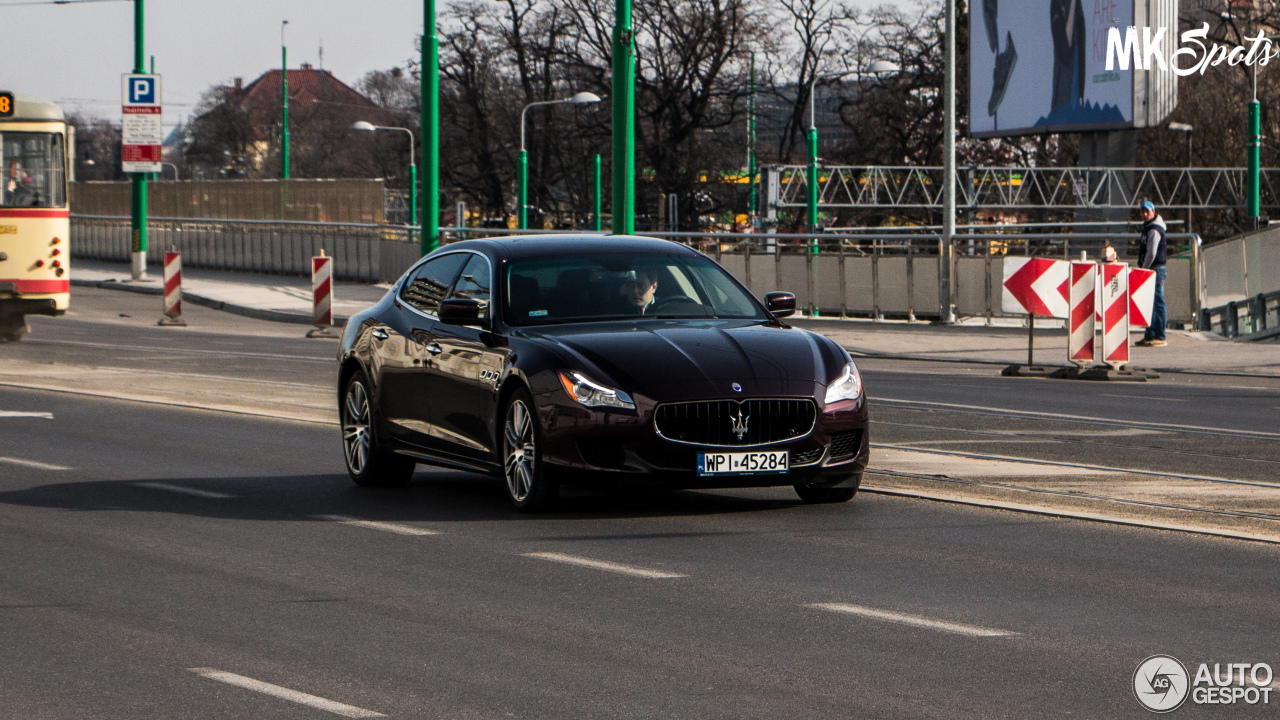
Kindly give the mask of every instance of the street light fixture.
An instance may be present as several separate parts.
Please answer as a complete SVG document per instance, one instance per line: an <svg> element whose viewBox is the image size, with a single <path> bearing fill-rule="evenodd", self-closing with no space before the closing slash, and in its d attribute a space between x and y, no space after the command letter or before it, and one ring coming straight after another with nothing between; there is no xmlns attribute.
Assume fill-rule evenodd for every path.
<svg viewBox="0 0 1280 720"><path fill-rule="evenodd" d="M1194 129L1193 125L1177 122L1168 124L1167 129L1174 132L1181 132L1186 134L1187 142L1187 159L1186 166L1188 170L1192 167L1192 136ZM1192 208L1190 207L1192 198L1189 198L1187 213L1186 232L1192 232ZM1188 176L1188 188L1193 187Z"/></svg>
<svg viewBox="0 0 1280 720"><path fill-rule="evenodd" d="M349 129L353 131L402 131L409 135L409 190L410 226L417 225L417 168L415 160L413 133L408 128L384 126L376 126L366 121L356 121Z"/></svg>
<svg viewBox="0 0 1280 720"><path fill-rule="evenodd" d="M173 168L175 176L175 181L180 181L180 175L178 167L175 164L167 162L162 162L161 165L166 166Z"/></svg>
<svg viewBox="0 0 1280 720"><path fill-rule="evenodd" d="M839 78L852 75L860 78L864 76L882 77L898 74L901 70L900 66L889 61L881 60L873 62L865 71L848 71L820 74L815 72L810 83L808 144L809 148L808 199L808 224L811 230L815 232L818 225L817 209L818 199L818 132L816 126L816 114L815 105L816 85L819 80ZM817 241L816 236L813 241L813 252L817 252Z"/></svg>
<svg viewBox="0 0 1280 720"><path fill-rule="evenodd" d="M602 99L597 95L590 92L579 92L569 98L547 101L540 101L527 104L522 110L520 132L520 152L518 168L518 228L527 230L527 214L528 200L527 196L528 158L526 143L525 123L527 112L531 107L567 104L573 104L577 105L599 103Z"/></svg>

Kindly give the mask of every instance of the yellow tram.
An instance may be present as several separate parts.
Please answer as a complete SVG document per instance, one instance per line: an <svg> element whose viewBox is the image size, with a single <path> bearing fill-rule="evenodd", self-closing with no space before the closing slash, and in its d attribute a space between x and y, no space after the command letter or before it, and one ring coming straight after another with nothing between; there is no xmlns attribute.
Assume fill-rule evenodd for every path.
<svg viewBox="0 0 1280 720"><path fill-rule="evenodd" d="M70 297L69 252L69 214L66 185L68 164L67 127L62 111L54 104L21 94L0 91L0 342L17 340L29 330L25 315L61 315L68 309Z"/></svg>

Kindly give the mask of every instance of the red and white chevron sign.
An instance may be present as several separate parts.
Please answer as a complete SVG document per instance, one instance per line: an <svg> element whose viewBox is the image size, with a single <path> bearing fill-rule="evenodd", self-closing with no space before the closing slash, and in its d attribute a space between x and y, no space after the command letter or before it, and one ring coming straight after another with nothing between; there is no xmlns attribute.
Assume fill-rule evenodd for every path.
<svg viewBox="0 0 1280 720"><path fill-rule="evenodd" d="M313 316L314 325L319 328L329 327L333 325L332 300L332 258L322 255L312 258Z"/></svg>
<svg viewBox="0 0 1280 720"><path fill-rule="evenodd" d="M170 318L180 317L182 313L181 300L181 285L182 281L181 264L181 254L177 252L164 252L163 279L164 288L163 303L163 314Z"/></svg>
<svg viewBox="0 0 1280 720"><path fill-rule="evenodd" d="M1129 286L1130 300L1129 321L1130 327L1149 327L1153 308L1156 279L1154 270L1137 268L1129 268Z"/></svg>
<svg viewBox="0 0 1280 720"><path fill-rule="evenodd" d="M1129 293L1128 284L1129 266L1124 263L1107 263L1102 265L1103 360L1117 370L1129 362Z"/></svg>
<svg viewBox="0 0 1280 720"><path fill-rule="evenodd" d="M1004 272L1002 307L1003 312L1063 318L1069 317L1069 262L1039 258L1014 258L1006 257L1003 262Z"/></svg>
<svg viewBox="0 0 1280 720"><path fill-rule="evenodd" d="M1070 326L1068 353L1068 360L1083 367L1095 359L1095 304L1097 264L1092 262L1074 262L1070 264L1071 276L1070 303Z"/></svg>

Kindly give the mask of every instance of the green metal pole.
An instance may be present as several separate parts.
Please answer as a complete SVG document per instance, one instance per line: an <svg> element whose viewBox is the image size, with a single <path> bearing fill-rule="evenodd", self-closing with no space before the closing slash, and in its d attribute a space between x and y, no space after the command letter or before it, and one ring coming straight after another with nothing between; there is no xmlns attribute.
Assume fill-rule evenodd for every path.
<svg viewBox="0 0 1280 720"><path fill-rule="evenodd" d="M528 168L528 152L521 149L518 164L518 227L521 229L528 229L527 212L528 203L527 190Z"/></svg>
<svg viewBox="0 0 1280 720"><path fill-rule="evenodd" d="M289 119L288 92L287 61L287 49L282 43L282 123L281 146L281 178L287 181L290 177L290 142Z"/></svg>
<svg viewBox="0 0 1280 720"><path fill-rule="evenodd" d="M612 235L628 235L635 233L635 167L634 128L635 118L634 93L635 51L630 0L616 0L615 21L612 37L612 86L613 121L612 134L613 172Z"/></svg>
<svg viewBox="0 0 1280 720"><path fill-rule="evenodd" d="M594 159L594 228L597 232L602 230L602 159L600 154L595 154Z"/></svg>
<svg viewBox="0 0 1280 720"><path fill-rule="evenodd" d="M1255 100L1249 104L1248 121L1249 125L1248 168L1248 214L1255 224L1260 216L1260 118L1261 104Z"/></svg>
<svg viewBox="0 0 1280 720"><path fill-rule="evenodd" d="M808 214L807 221L811 232L817 232L818 222L818 198L819 194L818 181L818 132L816 127L811 127L808 133L809 156L808 183ZM818 242L816 236L811 240L811 249L814 253L818 252Z"/></svg>
<svg viewBox="0 0 1280 720"><path fill-rule="evenodd" d="M749 102L748 112L749 118L748 149L749 199L749 219L753 226L757 223L758 212L757 185L756 128L756 94L755 71L755 55L754 51L751 55Z"/></svg>
<svg viewBox="0 0 1280 720"><path fill-rule="evenodd" d="M417 192L417 168L416 164L412 162L412 148L411 151L411 162L409 170L409 196L410 226L416 226L418 221ZM459 219L459 226L462 226L462 219Z"/></svg>
<svg viewBox="0 0 1280 720"><path fill-rule="evenodd" d="M423 182L421 197L422 207L422 233L420 249L423 256L439 248L439 68L438 41L436 30L436 0L424 0L424 34L422 42L421 93L421 126L422 130L421 159Z"/></svg>
<svg viewBox="0 0 1280 720"><path fill-rule="evenodd" d="M138 280L146 278L147 228L147 173L133 173L132 180L131 207L131 223L133 239L131 262L131 278ZM135 58L133 72L139 74L146 73L144 45L144 0L135 0L134 5Z"/></svg>

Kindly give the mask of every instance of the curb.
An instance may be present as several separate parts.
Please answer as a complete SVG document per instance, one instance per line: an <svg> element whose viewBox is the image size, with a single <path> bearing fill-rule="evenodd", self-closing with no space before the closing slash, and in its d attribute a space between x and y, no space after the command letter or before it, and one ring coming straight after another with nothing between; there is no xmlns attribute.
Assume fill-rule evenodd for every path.
<svg viewBox="0 0 1280 720"><path fill-rule="evenodd" d="M311 316L305 314L251 307L214 299L184 290L182 296L184 301L212 309L260 320L310 326L314 324ZM123 291L149 295L163 295L163 288L158 285L151 286L126 284L115 280L97 281L73 279L70 285ZM351 316L335 314L334 319L335 326L341 327Z"/></svg>
<svg viewBox="0 0 1280 720"><path fill-rule="evenodd" d="M957 364L974 364L1004 366L1010 366L1010 361L957 358L936 358L902 354L884 353L847 346L841 346L856 357L863 357L869 359L885 359ZM1162 373L1197 375L1275 379L1280 380L1280 374L1270 374L1218 371L1197 370L1182 368L1160 367L1151 367L1146 369ZM1074 365L1062 365L1043 363L1044 367L1056 369L1074 368Z"/></svg>

